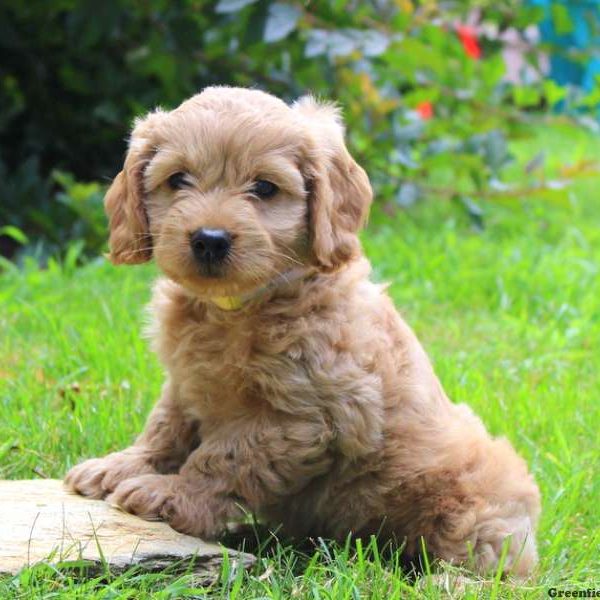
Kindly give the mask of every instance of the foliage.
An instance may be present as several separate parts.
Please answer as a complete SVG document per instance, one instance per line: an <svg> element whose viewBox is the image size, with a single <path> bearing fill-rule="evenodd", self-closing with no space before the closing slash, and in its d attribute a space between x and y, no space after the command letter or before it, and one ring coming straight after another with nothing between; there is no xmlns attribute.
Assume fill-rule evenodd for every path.
<svg viewBox="0 0 600 600"><path fill-rule="evenodd" d="M534 196L517 203L506 197L488 206L488 234L474 235L463 212L448 212L443 203L427 202L389 217L377 206L363 241L379 281L390 281L389 292L429 352L444 388L455 402L468 402L494 435L506 435L527 461L542 491L543 503L539 534L540 568L533 579L524 583L507 580L468 585L466 592L451 591L455 582L449 569L449 580L410 579L375 546L332 548L318 542L304 549L277 543L249 574L227 571L211 589L203 589L191 578L168 573L107 575L83 581L73 573L42 566L0 580L0 598L118 598L337 599L510 598L522 600L547 597L548 588L586 590L600 573L600 503L598 435L600 382L600 231L596 195L600 179L597 173L572 185L568 204L547 203ZM52 261L43 271L30 259L21 270L15 266L0 275L0 432L0 478L61 477L74 462L123 448L134 440L161 388L165 376L140 334L144 320L143 309L156 268L150 264L130 269L116 269L101 259L74 271L71 263ZM540 168L551 180L571 161L581 164L600 153L600 141L581 131L555 127L536 128L535 137L510 146L519 161L547 150L546 164ZM507 169L506 178L524 180L527 175L514 164Z"/></svg>
<svg viewBox="0 0 600 600"><path fill-rule="evenodd" d="M170 107L209 84L230 84L261 87L290 100L309 92L338 101L344 109L351 148L370 173L380 198L404 207L428 193L457 198L463 205L474 207L474 200L495 182L510 159L504 139L519 121L519 113L508 104L498 43L483 41L482 58L454 27L474 5L480 6L487 20L525 24L540 16L512 0L478 3L395 0L302 2L295 0L194 0L131 2L124 0L56 0L52 2L8 0L0 6L0 52L4 55L0 72L0 222L22 228L43 254L64 246L66 240L83 235L90 252L100 250L102 218L97 184L77 184L81 180L107 182L117 173L125 150L125 141L132 117L158 105ZM541 97L517 88L511 99L525 107ZM2 237L5 255L14 250L15 240Z"/></svg>

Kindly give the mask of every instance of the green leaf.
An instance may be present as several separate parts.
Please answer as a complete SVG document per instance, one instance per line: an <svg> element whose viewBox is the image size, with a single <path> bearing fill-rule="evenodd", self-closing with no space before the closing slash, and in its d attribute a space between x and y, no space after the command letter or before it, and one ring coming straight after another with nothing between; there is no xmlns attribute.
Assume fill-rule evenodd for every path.
<svg viewBox="0 0 600 600"><path fill-rule="evenodd" d="M513 23L513 26L520 30L525 28L533 24L536 24L542 21L545 17L545 12L544 7L540 6L522 5L515 7L516 13Z"/></svg>
<svg viewBox="0 0 600 600"><path fill-rule="evenodd" d="M84 240L76 240L69 244L63 263L63 269L66 274L73 274L84 249Z"/></svg>
<svg viewBox="0 0 600 600"><path fill-rule="evenodd" d="M506 64L503 55L499 53L498 54L490 56L491 57L481 63L481 77L487 88L492 88L498 84L504 76L506 71Z"/></svg>
<svg viewBox="0 0 600 600"><path fill-rule="evenodd" d="M534 107L538 106L541 98L539 90L531 86L517 85L513 89L513 99L516 105L521 108Z"/></svg>
<svg viewBox="0 0 600 600"><path fill-rule="evenodd" d="M225 14L231 13L238 12L244 8L256 2L258 0L219 0L215 8L216 13Z"/></svg>
<svg viewBox="0 0 600 600"><path fill-rule="evenodd" d="M557 84L554 80L548 79L543 82L543 88L545 97L549 106L553 107L559 102L565 98L567 94L567 89Z"/></svg>
<svg viewBox="0 0 600 600"><path fill-rule="evenodd" d="M280 3L274 3L269 6L268 13L264 29L263 40L268 43L276 42L285 38L295 30L299 19L302 13L296 6Z"/></svg>
<svg viewBox="0 0 600 600"><path fill-rule="evenodd" d="M0 236L4 235L11 238L15 241L23 245L28 244L29 240L25 233L18 228L11 225L0 227Z"/></svg>
<svg viewBox="0 0 600 600"><path fill-rule="evenodd" d="M575 29L568 9L564 4L557 2L552 2L551 9L551 16L555 31L559 35L564 35L570 33Z"/></svg>
<svg viewBox="0 0 600 600"><path fill-rule="evenodd" d="M596 75L595 80L595 85L593 89L588 93L583 96L577 103L577 107L588 108L596 108L600 103L600 77Z"/></svg>

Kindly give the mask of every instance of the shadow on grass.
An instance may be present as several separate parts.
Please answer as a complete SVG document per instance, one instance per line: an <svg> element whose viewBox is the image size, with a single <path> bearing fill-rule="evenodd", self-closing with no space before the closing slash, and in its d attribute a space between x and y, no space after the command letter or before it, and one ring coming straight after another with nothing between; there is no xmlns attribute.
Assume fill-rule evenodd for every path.
<svg viewBox="0 0 600 600"><path fill-rule="evenodd" d="M365 558L380 561L383 566L402 573L407 582L415 582L433 568L435 564L429 556L425 557L422 553L412 556L404 552L404 543L378 539L377 535L366 539L356 536L349 536L343 546L339 542L318 537L295 538L285 535L279 530L274 531L265 525L258 523L242 523L234 526L219 539L220 543L231 549L252 554L259 558L271 559L280 554L282 549L295 555L294 574L301 575L317 553L326 561L333 562L340 557L344 560L351 561L356 559L356 555L364 548Z"/></svg>

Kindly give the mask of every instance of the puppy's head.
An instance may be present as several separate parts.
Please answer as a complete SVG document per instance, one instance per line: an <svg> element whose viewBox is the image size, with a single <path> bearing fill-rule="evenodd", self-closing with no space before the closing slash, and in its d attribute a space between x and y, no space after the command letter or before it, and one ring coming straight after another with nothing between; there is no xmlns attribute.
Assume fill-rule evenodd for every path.
<svg viewBox="0 0 600 600"><path fill-rule="evenodd" d="M334 270L357 254L360 248L356 234L366 217L372 194L367 176L348 153L343 140L343 128L337 109L306 97L290 107L274 97L256 90L218 87L209 88L170 112L156 111L135 123L124 167L108 191L105 203L110 222L110 259L115 263L141 263L154 257L165 274L200 296L240 294L261 286L280 273L298 265L313 265L324 270Z"/></svg>

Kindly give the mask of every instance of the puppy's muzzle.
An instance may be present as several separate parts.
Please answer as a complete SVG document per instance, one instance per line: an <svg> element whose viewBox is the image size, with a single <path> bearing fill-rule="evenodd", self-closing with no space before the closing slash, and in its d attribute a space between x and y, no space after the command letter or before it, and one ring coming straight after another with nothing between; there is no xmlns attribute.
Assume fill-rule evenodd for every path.
<svg viewBox="0 0 600 600"><path fill-rule="evenodd" d="M211 276L217 276L219 269L231 250L231 236L226 230L220 229L215 229L201 228L191 234L190 239L190 243L193 255L200 266L204 274Z"/></svg>

